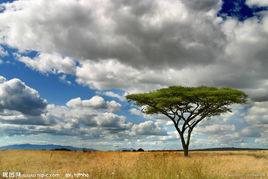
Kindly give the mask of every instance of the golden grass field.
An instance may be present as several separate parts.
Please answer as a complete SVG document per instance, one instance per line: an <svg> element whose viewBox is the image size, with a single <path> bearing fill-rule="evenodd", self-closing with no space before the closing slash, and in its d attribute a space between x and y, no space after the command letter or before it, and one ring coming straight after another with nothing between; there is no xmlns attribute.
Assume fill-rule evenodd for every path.
<svg viewBox="0 0 268 179"><path fill-rule="evenodd" d="M187 179L226 178L268 178L268 151L231 151L220 152L216 151L206 152L190 152L190 157L184 158L182 152L83 152L55 151L0 151L0 166L1 178L4 171L5 173L19 172L25 176L32 174L40 174L35 178L41 178L41 176L46 176L43 178L54 178L49 175L54 173L56 178L92 178L133 179L168 179L183 178Z"/></svg>

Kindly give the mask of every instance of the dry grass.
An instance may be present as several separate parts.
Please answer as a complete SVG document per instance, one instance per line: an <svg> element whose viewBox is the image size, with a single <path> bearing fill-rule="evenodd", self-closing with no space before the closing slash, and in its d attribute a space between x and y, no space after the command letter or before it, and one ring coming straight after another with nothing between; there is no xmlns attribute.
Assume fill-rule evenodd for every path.
<svg viewBox="0 0 268 179"><path fill-rule="evenodd" d="M226 152L190 152L191 157L187 158L183 157L181 152L79 152L57 151L0 151L0 172L13 172L18 171L24 174L38 173L49 174L56 173L60 174L60 178L64 178L66 173L76 174L81 173L88 174L90 178L101 178L105 179L110 178L119 179L123 178L130 179L140 179L144 178L163 179L187 178L191 179L222 178L268 178L268 151L248 151Z"/></svg>

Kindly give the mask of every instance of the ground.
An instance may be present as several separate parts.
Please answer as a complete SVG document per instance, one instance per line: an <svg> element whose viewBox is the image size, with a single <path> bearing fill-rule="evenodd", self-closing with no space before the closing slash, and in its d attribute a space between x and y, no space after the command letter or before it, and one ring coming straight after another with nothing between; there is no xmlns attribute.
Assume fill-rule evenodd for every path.
<svg viewBox="0 0 268 179"><path fill-rule="evenodd" d="M268 151L226 151L222 152L216 151L194 152L190 152L190 157L184 158L182 152L173 152L175 151L166 152L162 151L158 152L102 152L48 151L0 151L0 170L1 174L0 178L6 176L13 176L20 175L25 177L38 178L101 178L105 179L109 178L120 179L139 179L146 178L161 179L186 178L190 179L223 178L268 178Z"/></svg>

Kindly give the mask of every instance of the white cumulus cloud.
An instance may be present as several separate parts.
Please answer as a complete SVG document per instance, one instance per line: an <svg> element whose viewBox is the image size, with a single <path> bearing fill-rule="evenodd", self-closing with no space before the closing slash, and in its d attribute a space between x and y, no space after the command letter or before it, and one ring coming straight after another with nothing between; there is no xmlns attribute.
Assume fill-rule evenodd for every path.
<svg viewBox="0 0 268 179"><path fill-rule="evenodd" d="M28 86L23 82L20 80L15 78L10 80L6 80L4 77L0 77L0 110L15 110L27 115L40 115L45 111L47 103L46 100L42 99L39 95L37 91L33 89Z"/></svg>

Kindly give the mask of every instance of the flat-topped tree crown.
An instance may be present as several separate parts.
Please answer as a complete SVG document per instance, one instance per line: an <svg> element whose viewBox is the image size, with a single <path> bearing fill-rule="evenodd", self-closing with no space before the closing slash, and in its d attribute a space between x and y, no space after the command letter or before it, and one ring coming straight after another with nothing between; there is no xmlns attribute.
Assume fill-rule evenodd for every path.
<svg viewBox="0 0 268 179"><path fill-rule="evenodd" d="M190 136L193 129L196 125L206 117L214 116L231 110L230 105L233 104L241 104L246 102L247 95L243 92L239 90L231 88L227 88L205 87L206 86L198 87L193 87L171 86L172 87L164 88L160 89L146 93L135 94L127 95L126 98L131 101L134 101L137 105L143 107L142 111L147 114L163 114L172 120L176 129L180 135L182 141L183 149L187 148L187 153L184 155L188 155L188 148L190 140ZM184 134L187 130L187 140L184 139Z"/></svg>

